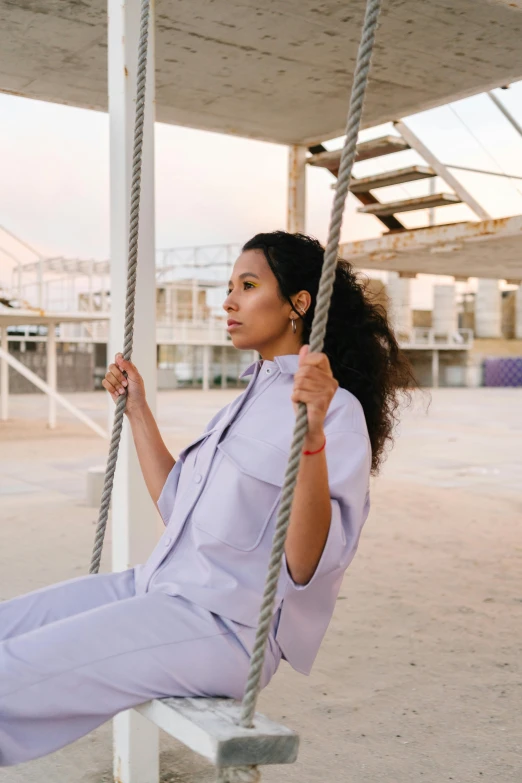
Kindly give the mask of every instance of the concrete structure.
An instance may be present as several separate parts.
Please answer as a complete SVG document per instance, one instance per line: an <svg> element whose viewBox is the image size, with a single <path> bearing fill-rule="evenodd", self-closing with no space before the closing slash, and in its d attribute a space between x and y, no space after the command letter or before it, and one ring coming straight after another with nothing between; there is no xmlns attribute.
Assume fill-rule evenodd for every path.
<svg viewBox="0 0 522 783"><path fill-rule="evenodd" d="M395 273L390 273L388 282L387 291L389 302L389 308L388 312L391 322L396 333L400 339L407 339L411 333L413 324L412 319L411 296L411 279L402 277Z"/></svg>
<svg viewBox="0 0 522 783"><path fill-rule="evenodd" d="M434 296L432 324L435 334L449 334L456 333L458 329L456 294L456 290L455 285L435 285L433 290Z"/></svg>
<svg viewBox="0 0 522 783"><path fill-rule="evenodd" d="M499 281L496 279L479 279L475 307L475 333L478 338L499 338L502 336L501 327L501 300L499 286Z"/></svg>
<svg viewBox="0 0 522 783"><path fill-rule="evenodd" d="M342 255L360 268L385 270L408 274L422 273L440 275L456 275L460 277L478 277L490 279L493 271L498 279L517 280L522 279L522 255L520 251L522 240L522 215L502 219L452 224L423 228L411 232L389 233L375 239L346 243L342 247Z"/></svg>
<svg viewBox="0 0 522 783"><path fill-rule="evenodd" d="M364 8L364 0L353 0L348 7L333 0L320 3L273 3L266 7L223 0L211 4L198 0L186 5L158 0L156 42L156 118L161 121L269 140L286 144L309 144L342 135L345 127L347 96L351 82ZM521 79L519 0L463 0L406 1L384 6L363 123L369 127ZM1 0L0 5L0 90L55 102L106 110L108 106L107 49L107 6L104 0L94 0L82 6L72 0L14 3Z"/></svg>
<svg viewBox="0 0 522 783"><path fill-rule="evenodd" d="M305 232L306 214L306 168L307 150L306 146L292 145L289 150L288 181L287 218L287 230L293 233L301 232Z"/></svg>

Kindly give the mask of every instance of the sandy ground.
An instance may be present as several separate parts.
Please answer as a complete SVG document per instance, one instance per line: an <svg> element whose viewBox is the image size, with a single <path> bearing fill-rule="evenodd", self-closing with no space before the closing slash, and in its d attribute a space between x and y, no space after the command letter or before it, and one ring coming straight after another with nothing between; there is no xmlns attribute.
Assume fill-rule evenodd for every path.
<svg viewBox="0 0 522 783"><path fill-rule="evenodd" d="M311 676L305 679L284 664L260 700L260 710L300 732L302 740L299 762L290 767L266 769L263 780L308 783L319 781L395 782L492 781L499 783L522 780L522 679L520 650L522 645L522 392L518 390L446 390L434 391L428 412L422 398L404 415L399 438L380 478L373 483L373 504L357 556L346 577L333 620ZM62 413L58 430L50 434L45 425L45 403L41 396L12 397L12 421L0 425L0 600L87 571L96 512L84 504L86 467L100 463L105 451L104 442ZM111 778L111 732L109 723L73 745L49 757L19 767L0 770L0 783L104 783ZM167 441L175 452L201 429L212 413L238 392L177 392L159 394L159 420ZM162 780L196 783L213 780L213 769L169 738L162 736ZM106 398L101 394L74 395L74 402L104 424Z"/></svg>

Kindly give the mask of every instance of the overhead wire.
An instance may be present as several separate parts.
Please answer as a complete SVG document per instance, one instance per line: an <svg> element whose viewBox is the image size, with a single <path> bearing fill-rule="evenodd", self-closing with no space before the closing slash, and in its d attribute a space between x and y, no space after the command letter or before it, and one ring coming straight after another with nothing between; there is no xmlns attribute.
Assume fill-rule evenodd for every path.
<svg viewBox="0 0 522 783"><path fill-rule="evenodd" d="M453 105L449 103L449 107L452 112L459 121L466 129L493 163L496 166L500 169L500 173L504 175L508 180L512 188L522 197L522 191L514 182L511 175L507 172L491 152L486 147L469 125L459 114Z"/></svg>

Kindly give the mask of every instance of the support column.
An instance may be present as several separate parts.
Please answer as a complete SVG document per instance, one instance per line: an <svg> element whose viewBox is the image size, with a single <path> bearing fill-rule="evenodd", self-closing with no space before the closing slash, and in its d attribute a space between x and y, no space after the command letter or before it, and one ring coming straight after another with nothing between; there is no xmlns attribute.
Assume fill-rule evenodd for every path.
<svg viewBox="0 0 522 783"><path fill-rule="evenodd" d="M123 342L134 124L140 4L135 0L108 0L108 70L110 130L111 292L111 314L109 362L113 361L114 354L122 350ZM150 24L142 165L142 186L139 231L139 255L137 279L133 361L144 378L149 406L155 412L157 383L155 322L156 308L154 218L154 6L152 3ZM158 539L159 527L154 524L157 515L141 474L128 423L125 417L114 487L112 510L113 550L112 566L114 571L121 571L147 558ZM120 783L156 783L159 779L159 732L155 726L137 713L130 711L118 715L114 721L114 778Z"/></svg>
<svg viewBox="0 0 522 783"><path fill-rule="evenodd" d="M495 279L479 279L475 303L475 336L479 338L499 338L502 336L501 327L501 297L499 289L499 281Z"/></svg>
<svg viewBox="0 0 522 783"><path fill-rule="evenodd" d="M88 278L88 309L91 314L94 310L93 287L94 266L94 262L91 260Z"/></svg>
<svg viewBox="0 0 522 783"><path fill-rule="evenodd" d="M433 349L432 354L432 388L439 388L439 349Z"/></svg>
<svg viewBox="0 0 522 783"><path fill-rule="evenodd" d="M195 387L197 383L197 358L198 360L197 351L197 345L190 345L191 352L192 374L191 387Z"/></svg>
<svg viewBox="0 0 522 783"><path fill-rule="evenodd" d="M291 233L305 233L306 215L306 158L307 148L303 146L296 145L289 147L288 191L287 208L287 230Z"/></svg>
<svg viewBox="0 0 522 783"><path fill-rule="evenodd" d="M38 309L44 309L43 284L43 259L41 256L38 263L37 282L37 295Z"/></svg>
<svg viewBox="0 0 522 783"><path fill-rule="evenodd" d="M518 288L516 292L515 307L515 339L522 339L522 284L519 284Z"/></svg>
<svg viewBox="0 0 522 783"><path fill-rule="evenodd" d="M198 302L198 287L197 280L193 278L192 283L192 322L195 322L197 320Z"/></svg>
<svg viewBox="0 0 522 783"><path fill-rule="evenodd" d="M53 391L57 392L57 362L56 339L56 324L53 322L48 325L47 344L47 382ZM48 398L48 426L51 430L56 428L56 413L57 407L55 398L49 395Z"/></svg>
<svg viewBox="0 0 522 783"><path fill-rule="evenodd" d="M400 338L409 336L412 330L413 326L411 302L411 279L406 277L400 277L396 272L390 272L387 287L387 293L389 300L389 318L396 335Z"/></svg>
<svg viewBox="0 0 522 783"><path fill-rule="evenodd" d="M227 364L226 357L227 353L226 346L222 346L221 351L221 388L226 390L227 386Z"/></svg>
<svg viewBox="0 0 522 783"><path fill-rule="evenodd" d="M448 285L434 285L433 292L434 292L433 315L432 325L434 333L438 335L446 335L451 336L458 331L458 318L456 300L456 288L454 284Z"/></svg>
<svg viewBox="0 0 522 783"><path fill-rule="evenodd" d="M436 221L436 214L434 208L430 208L428 211L428 225L431 227L435 225ZM435 195L436 191L436 177L434 177L429 180L429 195Z"/></svg>
<svg viewBox="0 0 522 783"><path fill-rule="evenodd" d="M208 345L203 345L203 374L202 385L203 391L209 391L209 373L210 357L210 353L211 347Z"/></svg>
<svg viewBox="0 0 522 783"><path fill-rule="evenodd" d="M9 365L5 359L0 359L0 421L7 421L9 410ZM1 334L0 339L0 346L3 351L8 352L8 331L7 326L0 329Z"/></svg>
<svg viewBox="0 0 522 783"><path fill-rule="evenodd" d="M165 322L172 326L172 287L170 283L165 283Z"/></svg>

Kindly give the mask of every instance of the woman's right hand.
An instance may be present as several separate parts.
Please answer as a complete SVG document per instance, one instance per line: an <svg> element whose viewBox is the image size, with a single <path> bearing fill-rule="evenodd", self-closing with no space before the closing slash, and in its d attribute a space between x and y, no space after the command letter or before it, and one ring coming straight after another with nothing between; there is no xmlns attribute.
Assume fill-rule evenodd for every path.
<svg viewBox="0 0 522 783"><path fill-rule="evenodd" d="M135 412L146 405L146 396L144 383L142 377L133 363L125 360L122 354L118 353L115 357L115 363L110 365L102 382L102 386L109 392L114 402L117 402L120 396L127 393L126 412L128 414ZM127 373L127 378L123 373Z"/></svg>

